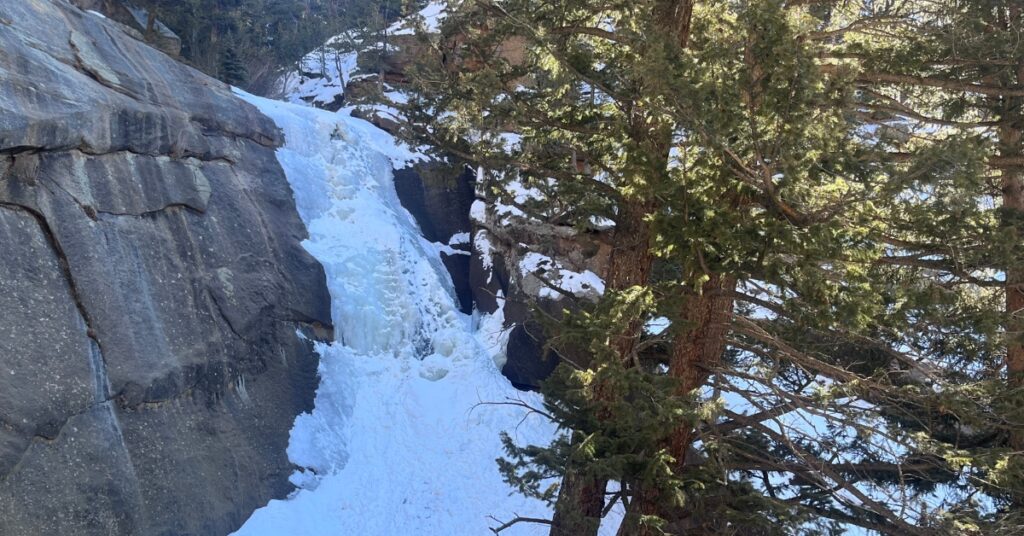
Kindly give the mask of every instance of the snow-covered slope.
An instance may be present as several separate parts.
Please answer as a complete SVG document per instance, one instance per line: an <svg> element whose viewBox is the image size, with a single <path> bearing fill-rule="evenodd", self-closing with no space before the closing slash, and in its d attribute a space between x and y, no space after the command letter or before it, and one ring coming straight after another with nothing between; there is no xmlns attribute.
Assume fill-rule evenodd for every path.
<svg viewBox="0 0 1024 536"><path fill-rule="evenodd" d="M437 246L424 240L410 215L400 205L392 184L392 168L417 158L387 134L356 118L241 94L282 127L287 141L277 154L294 191L299 213L310 231L305 246L323 265L328 277L337 342L319 347L321 381L313 413L299 416L292 431L288 457L301 468L291 479L301 488L288 500L276 501L257 511L236 534L267 536L291 535L372 536L490 534L489 528L516 515L549 517L546 505L514 494L501 478L494 461L502 452L498 433L508 431L521 442L547 442L555 431L550 424L510 405L479 405L516 399L539 405L537 397L514 390L495 366L503 351L500 317L471 318L458 312L448 274L441 265ZM544 526L518 525L503 535L546 534Z"/></svg>

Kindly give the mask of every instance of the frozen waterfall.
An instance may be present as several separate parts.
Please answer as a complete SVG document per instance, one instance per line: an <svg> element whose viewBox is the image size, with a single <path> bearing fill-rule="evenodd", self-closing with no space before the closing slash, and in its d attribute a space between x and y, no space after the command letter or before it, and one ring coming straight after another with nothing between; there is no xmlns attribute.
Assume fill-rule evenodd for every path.
<svg viewBox="0 0 1024 536"><path fill-rule="evenodd" d="M503 356L501 317L469 318L458 311L449 277L441 263L437 246L423 239L413 219L399 203L392 184L392 169L418 157L363 120L239 93L280 125L287 140L277 155L293 189L298 210L310 233L304 247L324 265L331 294L336 343L320 345L320 382L313 413L300 415L292 429L288 456L300 469L291 478L299 488L288 500L274 501L256 512L236 534L265 536L322 535L340 536L485 535L497 524L490 516L505 520L516 516L549 517L547 505L516 495L502 480L494 460L502 453L499 432L508 431L521 442L547 442L555 430L539 417L525 418L521 408L479 404L517 398L539 405L537 396L515 391L501 375L495 361ZM545 534L547 526L518 525L503 535Z"/></svg>

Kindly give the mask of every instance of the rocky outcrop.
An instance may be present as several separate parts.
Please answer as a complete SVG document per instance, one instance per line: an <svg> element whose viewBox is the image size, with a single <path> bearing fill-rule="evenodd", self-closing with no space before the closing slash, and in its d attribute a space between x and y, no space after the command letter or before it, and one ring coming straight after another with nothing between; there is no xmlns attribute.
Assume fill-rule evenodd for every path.
<svg viewBox="0 0 1024 536"><path fill-rule="evenodd" d="M293 417L311 407L316 384L316 358L309 341L295 335L329 337L331 312L322 269L299 245L305 234L273 149L282 142L276 127L222 84L125 35L113 22L80 10L61 0L0 1L0 341L0 534L229 534L252 510L288 493L291 468L285 453Z"/></svg>
<svg viewBox="0 0 1024 536"><path fill-rule="evenodd" d="M70 0L72 4L84 10L95 12L107 17L121 26L119 28L138 40L143 40L162 51L172 56L180 56L182 45L180 37L171 30L158 19L150 17L150 13L144 9L120 0Z"/></svg>
<svg viewBox="0 0 1024 536"><path fill-rule="evenodd" d="M544 222L515 210L513 204L516 194L494 194L495 188L479 188L492 193L478 199L472 213L473 232L470 280L475 304L481 312L490 313L502 308L506 328L510 329L505 363L502 372L515 386L522 389L536 389L554 370L560 361L556 353L545 349L547 340L543 329L534 312L538 309L551 318L559 318L564 310L575 310L578 302L596 299L602 290L585 285L565 285L562 274L604 273L611 251L599 230L583 233L571 227ZM586 356L574 356L574 362L582 362Z"/></svg>
<svg viewBox="0 0 1024 536"><path fill-rule="evenodd" d="M477 174L462 165L433 160L395 171L395 186L402 204L415 218L426 238L433 242L451 245L454 253L441 256L452 278L463 312L501 313L509 333L506 359L502 372L516 388L536 390L560 362L556 354L545 350L544 328L535 319L534 311L537 307L555 318L564 310L575 308L574 300L556 291L546 291L563 269L575 273L605 273L610 250L600 231L581 233L572 227L542 222L515 211L508 196L494 195L493 190L477 184ZM551 266L530 267L527 257L540 254ZM597 298L598 289L577 289L577 297L584 300Z"/></svg>

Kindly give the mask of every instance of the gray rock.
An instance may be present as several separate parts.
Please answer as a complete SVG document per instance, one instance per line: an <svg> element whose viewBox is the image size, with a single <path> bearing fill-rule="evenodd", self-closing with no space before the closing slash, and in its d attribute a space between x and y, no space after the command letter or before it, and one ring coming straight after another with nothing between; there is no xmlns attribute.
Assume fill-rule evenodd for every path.
<svg viewBox="0 0 1024 536"><path fill-rule="evenodd" d="M83 10L87 10L102 14L118 24L119 28L138 40L146 41L151 45L172 56L179 56L181 51L181 38L171 30L158 19L154 20L154 27L149 32L149 14L146 10L121 0L70 0L71 4L76 6Z"/></svg>
<svg viewBox="0 0 1024 536"><path fill-rule="evenodd" d="M255 508L290 492L287 436L297 413L311 409L316 383L316 358L310 342L295 335L330 337L330 308L323 270L299 245L305 234L273 150L283 141L274 124L224 86L125 35L114 22L87 14L61 0L0 0L0 285L0 534L227 534L239 526Z"/></svg>

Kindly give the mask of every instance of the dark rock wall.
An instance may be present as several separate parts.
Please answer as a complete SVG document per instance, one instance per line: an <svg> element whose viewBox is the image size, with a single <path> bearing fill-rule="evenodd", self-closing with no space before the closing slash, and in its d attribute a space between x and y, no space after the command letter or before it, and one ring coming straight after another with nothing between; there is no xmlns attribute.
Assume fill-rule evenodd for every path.
<svg viewBox="0 0 1024 536"><path fill-rule="evenodd" d="M470 233L470 242L455 247L467 251L470 255L442 255L442 259L452 278L463 313L470 313L475 309L488 315L502 308L506 327L510 329L505 365L501 371L516 388L533 391L550 375L559 362L556 355L544 350L545 338L542 327L533 318L532 306L536 301L537 285L525 284L518 268L518 261L527 243L570 243L538 235L532 227L517 220L508 225L491 216L489 209L487 221L473 221L470 217L470 209L476 199L476 174L463 166L432 161L395 171L395 186L402 205L413 215L427 240L446 244L455 233ZM473 240L477 233L483 233L491 247L485 261L483 252L473 246ZM548 307L549 314L558 315L564 303L541 300L539 305ZM565 252L550 252L562 258ZM593 257L593 252L587 252L587 258Z"/></svg>
<svg viewBox="0 0 1024 536"><path fill-rule="evenodd" d="M564 268L577 272L605 273L610 250L598 232L582 233L570 227L512 214L501 215L501 199L486 196L474 212L473 229L474 245L470 268L471 289L476 309L489 314L501 307L506 328L510 328L505 364L501 372L519 389L538 389L560 363L559 355L546 349L546 335L534 312L538 307L549 318L559 318L564 310L576 310L577 306L572 300L542 292L546 287L535 274L525 273L521 263L527 254L538 253L552 259ZM596 300L597 294L586 294L578 297L584 300ZM575 363L585 362L586 356L572 356Z"/></svg>
<svg viewBox="0 0 1024 536"><path fill-rule="evenodd" d="M414 217L428 240L445 244L457 233L470 233L472 226L469 216L470 208L474 200L475 174L465 167L432 161L395 171L394 180L397 193L402 204ZM461 310L466 314L473 311L473 289L470 279L470 243L452 246L458 250L466 251L468 254L442 255L442 260L452 277Z"/></svg>
<svg viewBox="0 0 1024 536"><path fill-rule="evenodd" d="M299 245L305 233L273 149L282 142L275 125L221 84L126 36L116 25L57 0L0 0L0 535L69 534L227 534L239 526L254 509L291 491L286 446L295 415L311 408L316 385L316 357L309 342L296 337L296 330L329 336L330 307L322 269Z"/></svg>

